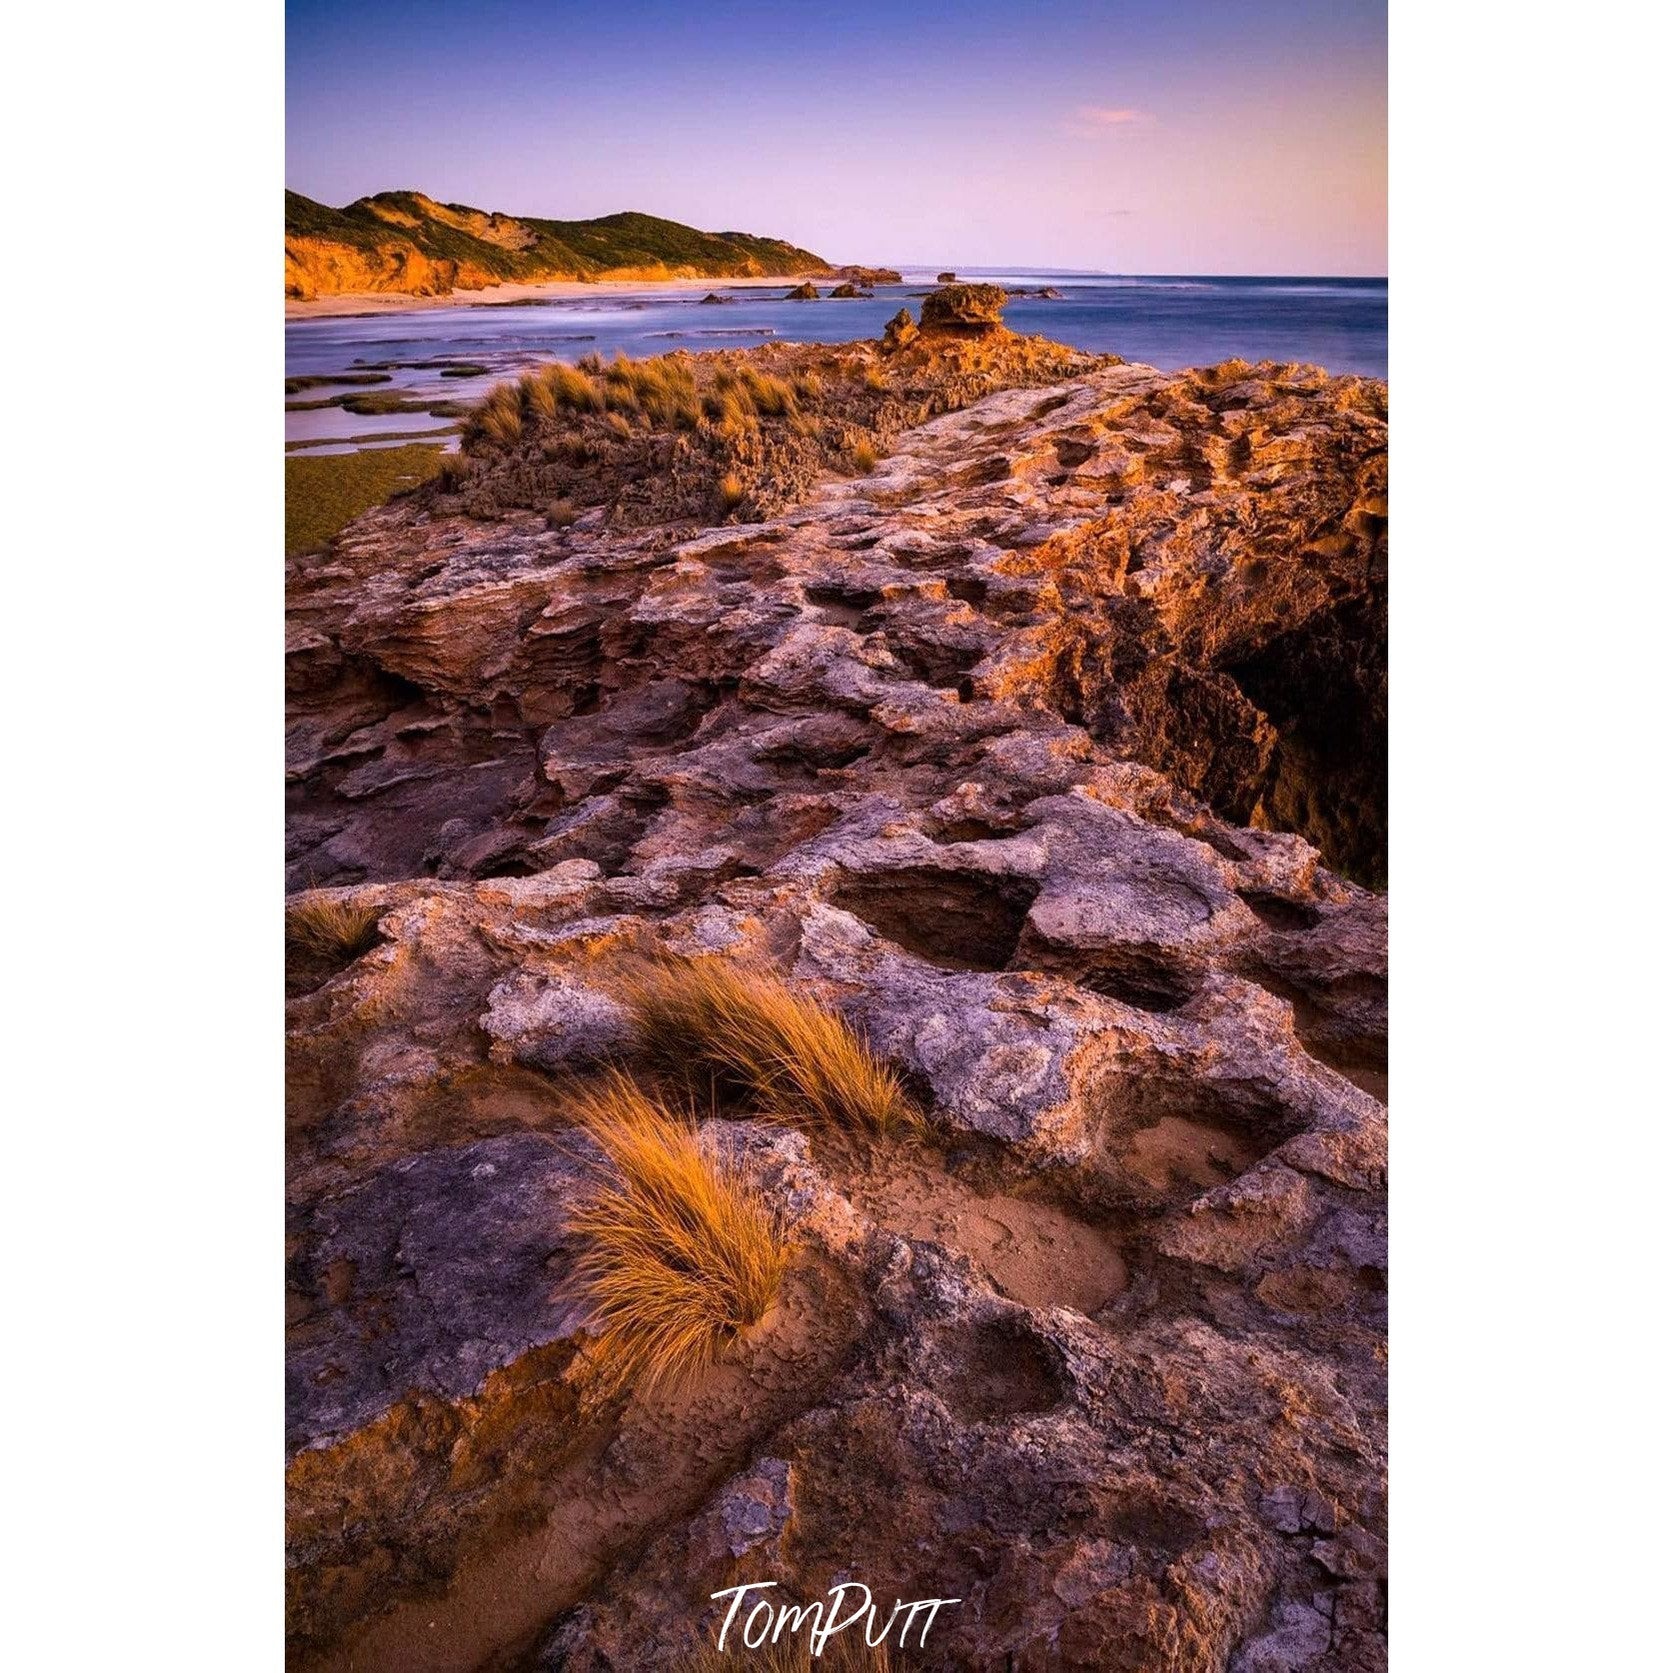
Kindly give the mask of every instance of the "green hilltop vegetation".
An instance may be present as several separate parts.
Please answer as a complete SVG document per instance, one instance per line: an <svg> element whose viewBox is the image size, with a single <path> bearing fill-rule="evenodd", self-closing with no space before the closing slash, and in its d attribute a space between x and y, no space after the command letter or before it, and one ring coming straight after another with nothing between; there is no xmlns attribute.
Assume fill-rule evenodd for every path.
<svg viewBox="0 0 1673 1673"><path fill-rule="evenodd" d="M739 277L832 272L818 255L780 240L736 232L709 233L649 215L627 212L584 221L561 221L483 211L464 205L440 203L418 192L379 192L338 210L286 190L286 293L295 298L364 290L404 291L428 296L501 283L636 277Z"/></svg>

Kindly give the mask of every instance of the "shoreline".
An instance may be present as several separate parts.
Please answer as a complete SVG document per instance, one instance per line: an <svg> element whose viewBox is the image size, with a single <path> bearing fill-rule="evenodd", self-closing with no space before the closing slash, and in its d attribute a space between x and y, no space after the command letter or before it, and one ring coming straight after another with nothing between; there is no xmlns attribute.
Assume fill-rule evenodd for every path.
<svg viewBox="0 0 1673 1673"><path fill-rule="evenodd" d="M456 290L441 296L420 296L402 292L343 292L306 301L289 298L285 299L285 321L349 317L458 308L516 305L520 303L613 294L642 294L648 291L707 291L724 288L765 288L792 287L806 281L806 274L736 277L712 276L648 280L612 279L589 282L569 280L510 282L477 290ZM815 282L841 283L835 278Z"/></svg>

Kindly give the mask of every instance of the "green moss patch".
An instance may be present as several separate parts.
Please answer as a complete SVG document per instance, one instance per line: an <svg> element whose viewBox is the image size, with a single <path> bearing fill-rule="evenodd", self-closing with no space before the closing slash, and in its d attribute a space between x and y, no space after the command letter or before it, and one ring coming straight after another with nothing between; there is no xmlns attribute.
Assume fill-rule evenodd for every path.
<svg viewBox="0 0 1673 1673"><path fill-rule="evenodd" d="M357 516L435 474L446 455L441 447L430 442L316 457L292 454L285 458L286 557L321 548Z"/></svg>

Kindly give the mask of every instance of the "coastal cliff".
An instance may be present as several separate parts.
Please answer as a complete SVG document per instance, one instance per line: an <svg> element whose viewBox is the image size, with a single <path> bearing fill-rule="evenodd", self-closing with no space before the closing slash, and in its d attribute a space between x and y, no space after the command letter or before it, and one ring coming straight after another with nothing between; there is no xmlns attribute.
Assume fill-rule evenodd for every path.
<svg viewBox="0 0 1673 1673"><path fill-rule="evenodd" d="M285 295L298 302L338 294L391 292L430 297L514 282L620 279L651 281L691 277L749 277L809 273L824 276L834 271L820 256L778 240L734 232L709 233L647 215L628 213L575 222L509 216L436 201L418 192L381 192L337 210L287 190L285 228Z"/></svg>
<svg viewBox="0 0 1673 1673"><path fill-rule="evenodd" d="M1386 968L1381 741L1386 681L1386 386L1303 367L1238 363L1172 375L1005 331L997 293L960 289L874 343L795 346L535 371L479 407L445 473L289 566L290 910L339 908L361 931L289 970L290 1622L297 1665L634 1669L695 1652L719 1589L769 1578L804 1600L851 1574L893 1598L959 1597L935 1627L936 1666L1146 1670L1384 1667ZM734 961L824 998L897 1074L922 1116L921 1130L855 1138L765 1117L720 1085L702 1129L778 1205L798 1250L776 1308L687 1385L598 1397L565 1216L588 1175L573 1099L608 1064L639 1071L621 972L652 957Z"/></svg>

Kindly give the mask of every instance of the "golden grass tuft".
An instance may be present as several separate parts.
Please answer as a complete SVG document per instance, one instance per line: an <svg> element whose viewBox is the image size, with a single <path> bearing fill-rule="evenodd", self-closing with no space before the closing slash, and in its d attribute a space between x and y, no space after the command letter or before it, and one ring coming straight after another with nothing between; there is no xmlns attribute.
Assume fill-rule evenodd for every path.
<svg viewBox="0 0 1673 1673"><path fill-rule="evenodd" d="M471 479L475 470L475 462L470 456L460 452L445 455L438 470L438 477L444 490L448 492L456 492Z"/></svg>
<svg viewBox="0 0 1673 1673"><path fill-rule="evenodd" d="M572 367L560 361L540 369L540 380L549 392L555 407L573 411L602 411L605 404L603 389L593 376L581 367Z"/></svg>
<svg viewBox="0 0 1673 1673"><path fill-rule="evenodd" d="M521 439L523 427L522 391L518 384L502 384L490 392L472 415L473 426L491 440L503 446L511 446Z"/></svg>
<svg viewBox="0 0 1673 1673"><path fill-rule="evenodd" d="M378 943L379 908L325 895L311 895L287 905L285 919L285 987L287 999L310 993L351 965Z"/></svg>
<svg viewBox="0 0 1673 1673"><path fill-rule="evenodd" d="M569 1223L584 1242L575 1275L599 1331L592 1352L602 1394L679 1380L713 1361L732 1340L761 1320L774 1300L789 1261L790 1243L781 1220L763 1196L735 1167L709 1153L692 1123L672 1114L625 1076L614 1072L580 1094L573 1113L601 1148L609 1165Z"/></svg>
<svg viewBox="0 0 1673 1673"><path fill-rule="evenodd" d="M373 905L314 894L287 907L285 922L287 952L295 952L312 959L351 962L377 944L380 909Z"/></svg>
<svg viewBox="0 0 1673 1673"><path fill-rule="evenodd" d="M868 439L860 439L853 444L850 450L850 459L858 473L867 474L875 468L879 457L875 447Z"/></svg>
<svg viewBox="0 0 1673 1673"><path fill-rule="evenodd" d="M832 1010L809 995L793 991L773 974L713 956L691 960L667 959L632 968L622 979L623 998L633 1016L637 1050L648 1064L702 1094L705 1075L710 1096L723 1092L742 1097L764 1116L874 1134L914 1126L918 1118L897 1074Z"/></svg>
<svg viewBox="0 0 1673 1673"><path fill-rule="evenodd" d="M538 420L551 421L557 417L558 403L554 388L550 381L535 373L530 373L518 380L523 405L528 415Z"/></svg>
<svg viewBox="0 0 1673 1673"><path fill-rule="evenodd" d="M746 487L741 477L735 472L730 472L722 478L718 486L719 499L724 514L730 514L741 505L746 495Z"/></svg>

